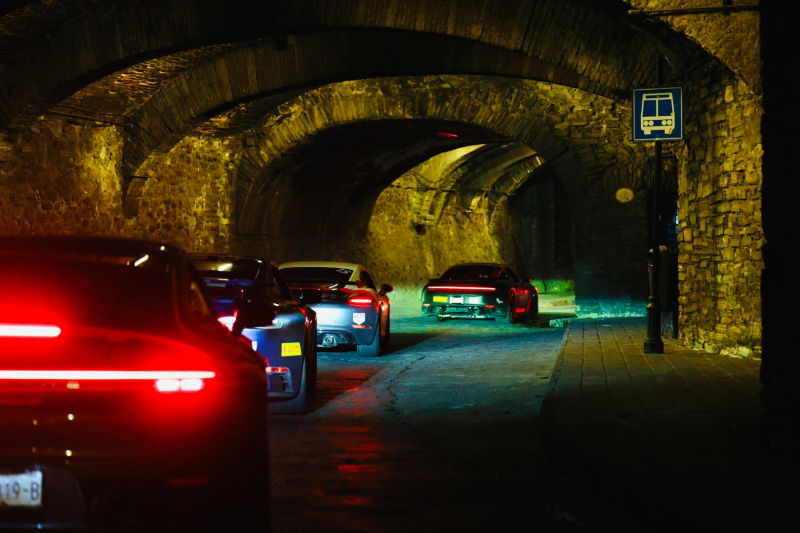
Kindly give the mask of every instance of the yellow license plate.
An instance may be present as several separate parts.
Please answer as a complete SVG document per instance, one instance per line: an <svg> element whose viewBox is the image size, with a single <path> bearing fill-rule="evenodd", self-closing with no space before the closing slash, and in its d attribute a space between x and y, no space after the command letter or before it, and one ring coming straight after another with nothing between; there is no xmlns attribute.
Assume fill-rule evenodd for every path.
<svg viewBox="0 0 800 533"><path fill-rule="evenodd" d="M433 296L433 302L442 303L448 303L448 297L446 296Z"/></svg>
<svg viewBox="0 0 800 533"><path fill-rule="evenodd" d="M292 356L298 356L302 355L301 350L301 344L298 342L291 342L289 343L282 343L281 348L281 354L283 357Z"/></svg>

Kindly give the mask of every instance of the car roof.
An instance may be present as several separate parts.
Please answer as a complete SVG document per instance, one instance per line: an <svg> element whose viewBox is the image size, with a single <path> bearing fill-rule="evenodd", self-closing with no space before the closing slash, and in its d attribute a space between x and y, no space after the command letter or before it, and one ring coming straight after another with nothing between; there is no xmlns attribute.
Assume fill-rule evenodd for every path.
<svg viewBox="0 0 800 533"><path fill-rule="evenodd" d="M245 255L239 255L224 253L192 253L188 255L192 261L223 261L227 262L241 260L251 260L266 263L275 263L271 259L264 257Z"/></svg>
<svg viewBox="0 0 800 533"><path fill-rule="evenodd" d="M84 253L102 253L109 254L138 252L142 251L165 252L172 256L182 253L179 248L163 242L112 236L43 235L18 235L16 236L0 236L0 251L5 252L42 250L40 251L60 251L67 252L72 251Z"/></svg>
<svg viewBox="0 0 800 533"><path fill-rule="evenodd" d="M288 267L317 267L340 268L347 268L359 272L365 268L361 264L349 262L331 261L293 261L280 264L279 267L280 269Z"/></svg>
<svg viewBox="0 0 800 533"><path fill-rule="evenodd" d="M460 267L467 266L471 267L475 266L498 267L508 268L506 264L487 262L474 262L472 263L461 263L450 266L448 269L455 267Z"/></svg>

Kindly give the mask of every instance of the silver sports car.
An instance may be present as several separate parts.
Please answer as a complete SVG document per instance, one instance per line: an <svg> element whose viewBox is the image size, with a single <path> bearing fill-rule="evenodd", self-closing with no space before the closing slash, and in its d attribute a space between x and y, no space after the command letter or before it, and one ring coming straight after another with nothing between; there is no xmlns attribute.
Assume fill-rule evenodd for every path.
<svg viewBox="0 0 800 533"><path fill-rule="evenodd" d="M317 346L323 348L331 348L341 345L354 346L360 355L378 356L388 343L390 334L390 304L387 294L393 290L393 286L383 283L378 288L364 266L356 263L319 261L282 263L279 268L294 297L314 310L317 317Z"/></svg>

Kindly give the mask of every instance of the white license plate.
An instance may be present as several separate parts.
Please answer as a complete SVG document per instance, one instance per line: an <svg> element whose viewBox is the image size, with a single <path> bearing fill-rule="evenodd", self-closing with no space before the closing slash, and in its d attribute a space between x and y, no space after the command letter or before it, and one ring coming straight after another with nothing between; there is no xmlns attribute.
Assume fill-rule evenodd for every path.
<svg viewBox="0 0 800 533"><path fill-rule="evenodd" d="M450 303L453 304L463 304L464 302L464 297L462 296L451 296L450 299Z"/></svg>
<svg viewBox="0 0 800 533"><path fill-rule="evenodd" d="M37 508L42 506L43 482L43 475L41 471L27 471L29 472L10 474L0 474L0 507L6 506L15 507Z"/></svg>
<svg viewBox="0 0 800 533"><path fill-rule="evenodd" d="M337 314L336 310L323 308L321 309L316 309L316 316L318 324L328 324L335 323L336 318Z"/></svg>

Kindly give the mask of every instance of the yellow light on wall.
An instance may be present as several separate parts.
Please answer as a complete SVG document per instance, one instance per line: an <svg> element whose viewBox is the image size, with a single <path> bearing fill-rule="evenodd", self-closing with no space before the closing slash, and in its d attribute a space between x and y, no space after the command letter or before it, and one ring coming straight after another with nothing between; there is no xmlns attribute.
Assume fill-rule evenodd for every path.
<svg viewBox="0 0 800 533"><path fill-rule="evenodd" d="M621 203L626 203L631 201L634 197L634 193L631 189L626 187L622 187L617 190L615 194L616 200Z"/></svg>

